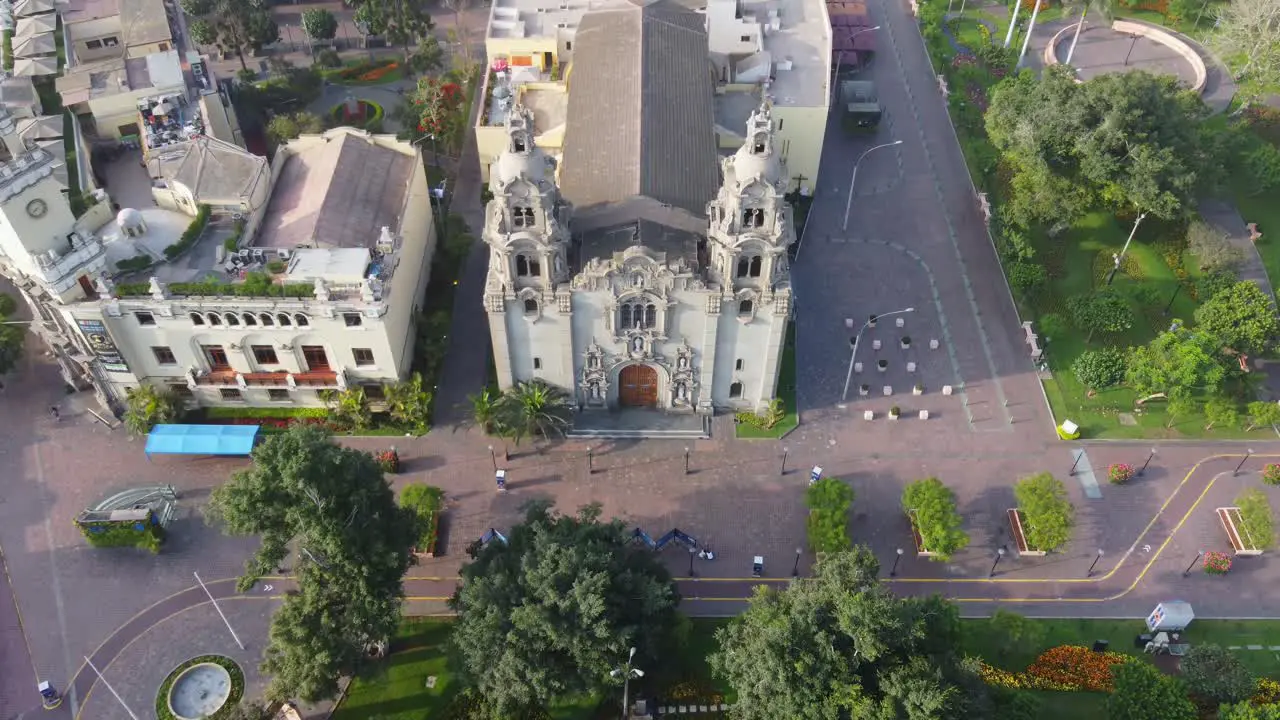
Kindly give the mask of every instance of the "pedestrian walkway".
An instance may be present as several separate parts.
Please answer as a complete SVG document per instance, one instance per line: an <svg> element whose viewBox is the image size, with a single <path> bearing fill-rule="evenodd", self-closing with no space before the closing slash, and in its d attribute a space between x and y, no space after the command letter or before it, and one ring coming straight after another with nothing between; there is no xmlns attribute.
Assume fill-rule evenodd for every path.
<svg viewBox="0 0 1280 720"><path fill-rule="evenodd" d="M1243 261L1236 270L1239 279L1254 282L1266 293L1274 299L1274 291L1259 252L1252 241L1245 222L1234 205L1223 200L1207 199L1199 204L1200 215L1205 222L1226 235L1231 245L1240 251Z"/></svg>

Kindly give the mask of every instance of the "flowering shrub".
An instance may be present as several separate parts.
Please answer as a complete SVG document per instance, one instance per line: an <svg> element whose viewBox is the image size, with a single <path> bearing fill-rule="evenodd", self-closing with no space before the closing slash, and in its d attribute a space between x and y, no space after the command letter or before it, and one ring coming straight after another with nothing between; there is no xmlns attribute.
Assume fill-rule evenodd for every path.
<svg viewBox="0 0 1280 720"><path fill-rule="evenodd" d="M393 60L383 60L370 62L361 63L347 67L337 73L338 77L344 80L364 80L366 75L381 71L381 73L376 77L380 77L396 67L397 63Z"/></svg>
<svg viewBox="0 0 1280 720"><path fill-rule="evenodd" d="M398 68L398 64L394 62L368 71L358 76L357 79L364 82L375 82L382 79L385 76Z"/></svg>
<svg viewBox="0 0 1280 720"><path fill-rule="evenodd" d="M374 454L375 461L384 473L394 474L400 472L400 459L396 450L392 449L385 451L381 451Z"/></svg>
<svg viewBox="0 0 1280 720"><path fill-rule="evenodd" d="M964 52L959 52L952 59L952 66L956 68L965 67L976 67L978 64L976 57L970 53Z"/></svg>
<svg viewBox="0 0 1280 720"><path fill-rule="evenodd" d="M1257 686L1251 702L1256 705L1263 705L1280 703L1280 681L1275 680L1268 678L1259 678L1257 682Z"/></svg>
<svg viewBox="0 0 1280 720"><path fill-rule="evenodd" d="M438 136L445 135L461 119L458 112L461 108L465 99L461 87L456 83L444 81L431 75L419 79L417 86L410 96L419 118L418 131Z"/></svg>
<svg viewBox="0 0 1280 720"><path fill-rule="evenodd" d="M1117 463L1110 465L1108 473L1109 481L1113 484L1122 484L1132 479L1135 473L1134 468L1130 465L1126 463Z"/></svg>
<svg viewBox="0 0 1280 720"><path fill-rule="evenodd" d="M1280 485L1280 464L1270 463L1264 466L1262 473L1262 480L1269 485Z"/></svg>
<svg viewBox="0 0 1280 720"><path fill-rule="evenodd" d="M1066 691L1108 692L1112 690L1114 667L1130 660L1128 656L1114 652L1097 653L1081 646L1059 646L1045 651L1023 672L1015 673L981 664L979 674L983 681L990 685L1015 689Z"/></svg>
<svg viewBox="0 0 1280 720"><path fill-rule="evenodd" d="M1035 5L1035 0L1020 0L1021 7L1025 10L1029 11L1032 10ZM1040 0L1039 5L1039 9L1042 11L1046 10L1050 5L1049 0Z"/></svg>
<svg viewBox="0 0 1280 720"><path fill-rule="evenodd" d="M1231 570L1232 564L1232 557L1226 553L1218 551L1210 551L1205 554L1203 561L1203 569L1206 574L1217 575L1225 575Z"/></svg>
<svg viewBox="0 0 1280 720"><path fill-rule="evenodd" d="M981 85L974 83L969 83L966 89L966 93L971 102L977 107L979 111L985 112L989 104L985 90Z"/></svg>

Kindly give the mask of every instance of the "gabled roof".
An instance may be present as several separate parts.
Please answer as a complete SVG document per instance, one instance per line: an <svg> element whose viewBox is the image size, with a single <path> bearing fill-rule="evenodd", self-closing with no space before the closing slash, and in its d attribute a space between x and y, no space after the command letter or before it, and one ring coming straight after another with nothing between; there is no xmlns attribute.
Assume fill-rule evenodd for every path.
<svg viewBox="0 0 1280 720"><path fill-rule="evenodd" d="M54 0L17 0L13 6L13 13L15 17L24 17L44 13L49 13L56 9Z"/></svg>
<svg viewBox="0 0 1280 720"><path fill-rule="evenodd" d="M575 35L573 64L569 80L569 94L561 193L580 210L641 195L701 215L717 190L719 163L714 132L713 89L704 16L665 0L646 3L629 0L592 10L584 16Z"/></svg>
<svg viewBox="0 0 1280 720"><path fill-rule="evenodd" d="M192 140L165 147L152 153L148 168L152 177L159 177L187 188L199 203L223 206L235 206L249 201L261 185L270 181L270 172L266 159L250 153L236 146L211 137L202 136Z"/></svg>
<svg viewBox="0 0 1280 720"><path fill-rule="evenodd" d="M58 75L57 56L47 56L32 58L15 57L14 74L20 76L35 76Z"/></svg>
<svg viewBox="0 0 1280 720"><path fill-rule="evenodd" d="M44 33L56 31L56 13L47 13L45 14L16 18L14 40Z"/></svg>
<svg viewBox="0 0 1280 720"><path fill-rule="evenodd" d="M26 140L32 141L61 139L63 135L63 117L58 115L19 119L16 125L19 136Z"/></svg>
<svg viewBox="0 0 1280 720"><path fill-rule="evenodd" d="M13 41L13 51L15 58L36 57L52 54L56 52L55 34L50 32L26 36L28 37L18 38Z"/></svg>

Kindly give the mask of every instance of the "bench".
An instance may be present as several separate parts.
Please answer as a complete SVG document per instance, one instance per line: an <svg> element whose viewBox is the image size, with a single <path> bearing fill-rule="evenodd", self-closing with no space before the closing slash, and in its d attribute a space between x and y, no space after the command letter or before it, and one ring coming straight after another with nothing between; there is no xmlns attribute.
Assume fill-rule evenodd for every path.
<svg viewBox="0 0 1280 720"><path fill-rule="evenodd" d="M1021 324L1025 335L1025 341L1029 346L1031 350L1031 359L1034 361L1039 361L1043 354L1043 349L1039 346L1038 337L1033 330L1031 321L1026 321Z"/></svg>
<svg viewBox="0 0 1280 720"><path fill-rule="evenodd" d="M1029 556L1043 556L1047 553L1041 550L1037 550L1030 548L1025 537L1021 512L1015 508L1009 508L1007 512L1012 535L1014 539L1015 545L1020 555Z"/></svg>
<svg viewBox="0 0 1280 720"><path fill-rule="evenodd" d="M923 544L923 538L919 531L916 516L916 510L912 509L907 511L907 515L910 523L916 552L919 557L932 557L934 553L926 549Z"/></svg>
<svg viewBox="0 0 1280 720"><path fill-rule="evenodd" d="M1257 548L1250 539L1241 535L1239 528L1241 523L1240 508L1236 507L1220 507L1215 510L1227 535L1236 555L1243 556L1256 556L1262 554L1262 550Z"/></svg>

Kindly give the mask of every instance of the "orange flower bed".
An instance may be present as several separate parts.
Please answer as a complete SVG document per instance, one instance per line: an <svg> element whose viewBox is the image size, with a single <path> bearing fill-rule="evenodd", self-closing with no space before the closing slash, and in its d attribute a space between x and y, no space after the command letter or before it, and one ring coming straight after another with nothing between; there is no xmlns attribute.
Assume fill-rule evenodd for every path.
<svg viewBox="0 0 1280 720"><path fill-rule="evenodd" d="M366 82L374 82L379 80L391 72L397 69L398 63L392 63L387 65L371 70L360 75L357 79Z"/></svg>
<svg viewBox="0 0 1280 720"><path fill-rule="evenodd" d="M1007 688L1065 691L1110 692L1113 688L1113 667L1130 660L1128 656L1113 652L1096 653L1082 646L1060 646L1043 652L1024 672L1014 673L982 664L979 676L988 684Z"/></svg>

